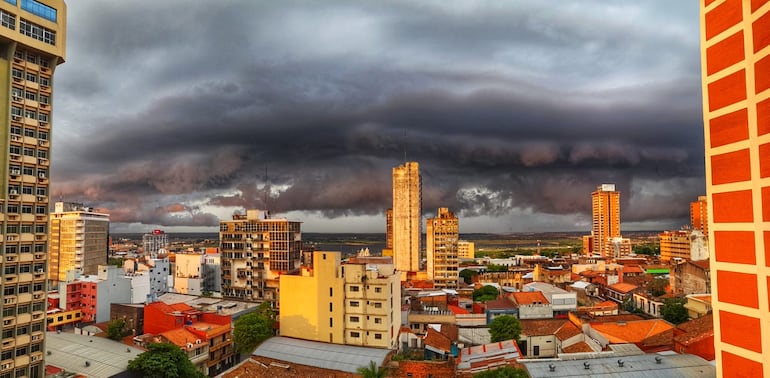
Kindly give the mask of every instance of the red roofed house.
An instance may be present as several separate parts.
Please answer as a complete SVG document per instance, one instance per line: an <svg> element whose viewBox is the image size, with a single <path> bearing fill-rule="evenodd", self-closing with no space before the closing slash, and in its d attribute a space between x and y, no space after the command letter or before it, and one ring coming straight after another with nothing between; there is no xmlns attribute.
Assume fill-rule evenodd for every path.
<svg viewBox="0 0 770 378"><path fill-rule="evenodd" d="M709 361L713 361L715 357L713 316L710 314L678 325L674 331L674 343L676 353L684 353L697 355Z"/></svg>
<svg viewBox="0 0 770 378"><path fill-rule="evenodd" d="M510 296L518 307L518 315L519 319L548 319L553 318L553 310L551 304L541 291L533 291L531 292L519 292L511 293Z"/></svg>
<svg viewBox="0 0 770 378"><path fill-rule="evenodd" d="M507 340L499 342L474 346L461 349L459 355L456 359L458 374L476 373L489 370L492 370L505 365L517 367L517 361L521 356L521 352L515 340Z"/></svg>
<svg viewBox="0 0 770 378"><path fill-rule="evenodd" d="M662 319L651 319L651 320L596 322L591 322L585 332L593 339L600 343L604 347L610 344L621 344L632 343L638 346L642 350L648 353L663 351L673 349L674 326Z"/></svg>
<svg viewBox="0 0 770 378"><path fill-rule="evenodd" d="M153 302L145 306L144 313L144 331L149 334L160 335L185 350L191 360L198 361L203 350L200 345L207 344L208 350L206 362L207 374L216 375L233 366L235 359L231 338L232 324L231 316L208 312L202 312L184 303L168 304L161 302Z"/></svg>
<svg viewBox="0 0 770 378"><path fill-rule="evenodd" d="M549 358L556 357L560 353L565 353L571 350L574 352L596 352L601 351L601 347L591 340L586 338L579 327L567 319L541 319L539 320L521 320L522 332L518 343L523 355L529 358Z"/></svg>
<svg viewBox="0 0 770 378"><path fill-rule="evenodd" d="M631 299L634 291L640 288L636 285L632 285L634 284L620 282L606 287L606 294L607 298L616 302L621 303L627 300Z"/></svg>

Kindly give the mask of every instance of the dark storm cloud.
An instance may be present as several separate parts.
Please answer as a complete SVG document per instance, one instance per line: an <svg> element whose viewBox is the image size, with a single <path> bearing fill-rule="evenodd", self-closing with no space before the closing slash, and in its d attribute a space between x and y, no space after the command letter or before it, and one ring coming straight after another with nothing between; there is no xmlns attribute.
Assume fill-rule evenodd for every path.
<svg viewBox="0 0 770 378"><path fill-rule="evenodd" d="M71 5L68 62L57 70L57 120L53 194L110 209L114 222L201 226L216 225L218 208L267 207L278 213L297 210L332 218L349 215L378 214L391 205L390 171L405 158L421 162L425 209L447 206L465 216L503 216L515 208L538 214L588 213L590 192L601 182L615 182L623 192L624 222L685 218L688 202L703 192L703 156L697 38L685 39L690 27L697 31L697 17L681 12L681 27L655 23L657 9L623 5L547 6L540 2L523 3L361 2L239 2L214 3L164 2L157 12L145 12L134 4L87 2Z"/></svg>

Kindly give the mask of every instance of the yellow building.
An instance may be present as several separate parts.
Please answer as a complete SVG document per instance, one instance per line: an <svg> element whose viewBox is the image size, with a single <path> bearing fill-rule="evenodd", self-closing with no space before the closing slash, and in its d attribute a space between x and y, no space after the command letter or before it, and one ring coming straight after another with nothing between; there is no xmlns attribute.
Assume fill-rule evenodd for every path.
<svg viewBox="0 0 770 378"><path fill-rule="evenodd" d="M393 204L392 213L393 235L393 256L396 269L402 273L419 271L421 234L420 226L422 198L421 193L421 177L419 173L419 164L415 162L408 162L393 169Z"/></svg>
<svg viewBox="0 0 770 378"><path fill-rule="evenodd" d="M616 191L614 184L601 184L592 194L592 225L593 247L593 253L597 253L604 257L613 255L613 251L609 250L607 241L613 238L620 237L620 192Z"/></svg>
<svg viewBox="0 0 770 378"><path fill-rule="evenodd" d="M220 221L220 246L222 265L222 297L251 301L274 301L277 308L279 299L278 290L278 279L281 274L293 274L299 271L301 255L301 240L300 222L283 219L272 219L268 212L260 210L248 210L246 215L235 214L231 221Z"/></svg>
<svg viewBox="0 0 770 378"><path fill-rule="evenodd" d="M85 275L96 275L98 271L98 266L106 264L108 248L109 218L108 214L96 212L80 203L56 202L54 212L50 214L50 245L48 278L54 284L66 280L67 271L76 270Z"/></svg>
<svg viewBox="0 0 770 378"><path fill-rule="evenodd" d="M0 148L0 183L0 221L5 229L2 239L3 323L2 352L0 356L0 377L44 377L44 333L46 310L45 288L47 257L50 151L53 96L53 76L56 66L64 62L66 41L66 6L63 0L0 0L0 81L4 87L0 94L0 140L4 143Z"/></svg>
<svg viewBox="0 0 770 378"><path fill-rule="evenodd" d="M433 280L435 288L457 288L459 280L458 239L459 241L459 222L457 217L446 208L439 208L436 217L427 219L426 237L427 251L427 275L429 280Z"/></svg>
<svg viewBox="0 0 770 378"><path fill-rule="evenodd" d="M313 266L303 268L300 275L284 275L280 276L281 306L279 315L281 335L302 339L340 344L395 349L398 345L398 333L401 322L400 283L400 276L394 269L393 264L377 264L353 263L341 264L341 253L317 251L313 253Z"/></svg>
<svg viewBox="0 0 770 378"><path fill-rule="evenodd" d="M700 0L700 35L707 204L708 246L710 261L716 366L718 377L770 377L770 261L770 141L770 2L753 0Z"/></svg>
<svg viewBox="0 0 770 378"><path fill-rule="evenodd" d="M174 288L176 293L194 295L201 295L203 291L203 261L205 255L197 253L177 253L175 256L174 273Z"/></svg>
<svg viewBox="0 0 770 378"><path fill-rule="evenodd" d="M475 259L475 243L473 242L462 240L458 240L458 258L465 259Z"/></svg>
<svg viewBox="0 0 770 378"><path fill-rule="evenodd" d="M690 260L691 256L691 249L690 232L681 230L679 231L665 231L659 235L660 243L660 261L666 263L672 260Z"/></svg>

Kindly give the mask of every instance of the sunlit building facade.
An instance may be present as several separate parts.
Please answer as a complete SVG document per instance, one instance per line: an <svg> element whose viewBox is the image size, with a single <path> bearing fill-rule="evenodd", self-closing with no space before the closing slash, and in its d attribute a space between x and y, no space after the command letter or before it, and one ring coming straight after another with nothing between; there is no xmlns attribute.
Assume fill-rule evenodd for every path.
<svg viewBox="0 0 770 378"><path fill-rule="evenodd" d="M421 220L422 190L421 177L419 171L419 162L408 162L393 169L393 177L392 181L393 187L393 251L394 263L397 270L403 273L410 272L416 272L420 270Z"/></svg>
<svg viewBox="0 0 770 378"><path fill-rule="evenodd" d="M692 229L701 231L704 235L708 236L708 205L707 196L699 196L697 201L691 202L690 207L690 213L691 225Z"/></svg>
<svg viewBox="0 0 770 378"><path fill-rule="evenodd" d="M702 0L700 5L702 74L707 199L709 206L708 212L710 263L716 361L718 375L726 377L770 377L770 236L770 2L759 0Z"/></svg>
<svg viewBox="0 0 770 378"><path fill-rule="evenodd" d="M608 241L621 236L620 231L620 192L615 190L615 184L601 184L592 194L592 226L593 246L592 251L599 254L603 257L608 256L613 256L613 252Z"/></svg>
<svg viewBox="0 0 770 378"><path fill-rule="evenodd" d="M84 275L97 275L99 265L107 264L109 224L109 214L100 213L79 203L57 202L54 208L54 212L50 214L50 247L48 276L53 284L66 280L67 271L76 270Z"/></svg>
<svg viewBox="0 0 770 378"><path fill-rule="evenodd" d="M0 128L3 154L0 154L0 220L2 229L2 319L2 350L0 354L0 377L44 377L44 325L46 314L46 283L47 275L49 183L53 95L53 76L56 66L64 62L66 39L66 6L63 0L0 0L0 73L3 89L0 93Z"/></svg>
<svg viewBox="0 0 770 378"><path fill-rule="evenodd" d="M464 240L458 240L458 258L465 259L475 259L475 244L476 243Z"/></svg>
<svg viewBox="0 0 770 378"><path fill-rule="evenodd" d="M222 297L256 302L271 301L277 308L279 299L279 276L283 274L296 274L300 269L302 244L301 231L301 222L271 217L267 211L257 210L248 210L246 214L234 214L232 220L220 221L220 240L222 283Z"/></svg>
<svg viewBox="0 0 770 378"><path fill-rule="evenodd" d="M433 280L435 288L457 288L459 280L459 262L458 257L459 223L458 218L447 208L439 208L436 217L427 219L426 235L427 275L428 279Z"/></svg>

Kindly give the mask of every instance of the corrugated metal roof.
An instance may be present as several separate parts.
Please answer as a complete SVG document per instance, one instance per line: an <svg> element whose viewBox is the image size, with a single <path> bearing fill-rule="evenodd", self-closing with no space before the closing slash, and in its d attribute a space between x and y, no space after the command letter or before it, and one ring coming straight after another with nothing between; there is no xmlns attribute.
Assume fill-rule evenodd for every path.
<svg viewBox="0 0 770 378"><path fill-rule="evenodd" d="M685 378L716 377L716 368L701 357L688 354L643 354L641 355L617 357L617 356L590 359L568 360L552 360L542 361L522 359L518 361L524 364L532 378L588 376L595 377L640 378ZM553 366L554 370L550 370L549 365ZM659 364L655 358L660 358ZM583 364L588 364L588 368Z"/></svg>
<svg viewBox="0 0 770 378"><path fill-rule="evenodd" d="M125 345L119 342L104 338L73 334L64 332L60 334L53 332L47 332L45 337L46 349L51 354L45 356L46 364L62 368L70 372L76 372L91 378L107 378L122 372L126 370L129 360L136 358L143 350ZM87 360L89 366L85 365Z"/></svg>
<svg viewBox="0 0 770 378"><path fill-rule="evenodd" d="M295 339L284 337L272 337L261 344L252 355L271 358L287 362L353 373L360 367L366 367L372 361L381 366L390 350L386 349L342 345Z"/></svg>

